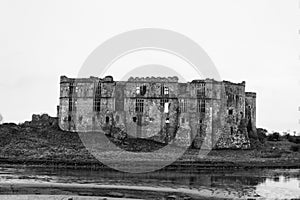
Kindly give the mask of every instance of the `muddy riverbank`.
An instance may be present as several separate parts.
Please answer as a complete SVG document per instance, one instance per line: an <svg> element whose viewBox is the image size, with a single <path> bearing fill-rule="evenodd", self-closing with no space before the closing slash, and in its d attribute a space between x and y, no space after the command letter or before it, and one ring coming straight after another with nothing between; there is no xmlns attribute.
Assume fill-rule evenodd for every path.
<svg viewBox="0 0 300 200"><path fill-rule="evenodd" d="M280 168L283 169L300 169L300 163L297 159L296 161L290 160L284 160L252 161L244 162L246 161L227 162L203 160L204 161L177 161L168 166L165 167L166 170L196 171L204 169L234 169L238 168L249 169L257 168L276 169ZM46 167L62 168L77 169L91 169L95 170L108 169L109 167L97 160L93 161L86 161L88 162L80 161L57 160L29 159L20 159L4 158L0 158L0 165L5 166L16 165L20 165ZM116 160L116 164L120 165L124 165L133 166L139 164L135 162L120 163ZM146 161L144 162L140 161L139 165L150 164ZM155 165L155 162L151 162L152 165Z"/></svg>

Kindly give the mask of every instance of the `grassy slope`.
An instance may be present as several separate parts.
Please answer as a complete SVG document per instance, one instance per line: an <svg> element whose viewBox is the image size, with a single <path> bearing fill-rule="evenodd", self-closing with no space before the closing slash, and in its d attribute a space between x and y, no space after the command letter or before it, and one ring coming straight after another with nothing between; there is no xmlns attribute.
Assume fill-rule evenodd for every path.
<svg viewBox="0 0 300 200"><path fill-rule="evenodd" d="M22 160L29 161L69 162L70 163L98 163L95 159L84 147L77 133L66 132L59 129L56 124L51 125L46 122L35 124L29 123L20 125L8 124L0 125L0 159L2 162ZM278 142L266 142L265 145L257 149L249 150L215 150L211 151L204 161L211 163L220 163L227 162L234 163L238 165L249 166L271 166L275 165L280 166L300 166L300 152L294 152L289 149L293 143L286 141L280 141ZM132 139L128 139L123 143L119 143L125 150L146 151L162 148L162 144L141 139L137 141ZM196 161L197 159L198 150L190 149L181 159L181 161L188 160Z"/></svg>

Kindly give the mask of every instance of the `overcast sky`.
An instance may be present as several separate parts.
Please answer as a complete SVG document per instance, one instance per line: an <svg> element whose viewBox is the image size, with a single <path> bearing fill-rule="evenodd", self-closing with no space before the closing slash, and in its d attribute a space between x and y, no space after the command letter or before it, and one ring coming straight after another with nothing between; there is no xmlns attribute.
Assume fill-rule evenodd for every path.
<svg viewBox="0 0 300 200"><path fill-rule="evenodd" d="M186 1L166 0L132 0L82 1L72 0L67 1L41 0L1 0L0 5L0 110L5 122L19 122L30 120L32 113L48 113L52 116L56 116L56 106L59 101L59 78L61 74L70 77L76 77L82 64L92 51L103 42L113 36L130 30L142 28L160 28L172 30L185 35L199 44L208 54L216 66L222 79L237 82L246 81L246 90L257 92L257 126L266 128L270 131L296 130L300 133L300 112L298 108L300 104L300 43L298 30L300 29L300 15L299 2L295 0L190 0Z"/></svg>

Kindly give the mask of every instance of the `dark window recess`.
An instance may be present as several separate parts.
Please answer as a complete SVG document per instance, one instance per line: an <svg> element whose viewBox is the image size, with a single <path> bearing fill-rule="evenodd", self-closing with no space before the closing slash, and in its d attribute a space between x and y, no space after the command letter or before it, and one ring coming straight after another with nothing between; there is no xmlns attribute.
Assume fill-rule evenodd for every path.
<svg viewBox="0 0 300 200"><path fill-rule="evenodd" d="M108 116L106 116L106 123L109 123L109 119L110 120Z"/></svg>
<svg viewBox="0 0 300 200"><path fill-rule="evenodd" d="M236 95L236 102L237 106L239 102L239 97L240 96Z"/></svg>
<svg viewBox="0 0 300 200"><path fill-rule="evenodd" d="M119 122L119 115L117 115L116 118L116 122Z"/></svg>
<svg viewBox="0 0 300 200"><path fill-rule="evenodd" d="M73 111L73 99L71 98L69 98L69 111Z"/></svg>
<svg viewBox="0 0 300 200"><path fill-rule="evenodd" d="M100 112L101 108L101 83L99 82L96 89L94 99L94 111L96 112Z"/></svg>
<svg viewBox="0 0 300 200"><path fill-rule="evenodd" d="M137 117L134 117L132 118L134 123L135 122L137 121Z"/></svg>
<svg viewBox="0 0 300 200"><path fill-rule="evenodd" d="M144 110L144 99L136 99L136 112L143 112Z"/></svg>
<svg viewBox="0 0 300 200"><path fill-rule="evenodd" d="M182 118L181 122L182 120L182 123L185 123L185 118Z"/></svg>
<svg viewBox="0 0 300 200"><path fill-rule="evenodd" d="M82 122L83 118L83 116L79 116L79 121ZM93 116L93 121L95 121L95 118Z"/></svg>
<svg viewBox="0 0 300 200"><path fill-rule="evenodd" d="M165 103L169 102L169 99L160 99L160 107L161 105L164 109Z"/></svg>
<svg viewBox="0 0 300 200"><path fill-rule="evenodd" d="M241 117L243 118L244 116L243 112L240 112Z"/></svg>
<svg viewBox="0 0 300 200"><path fill-rule="evenodd" d="M197 112L204 113L205 113L206 105L205 106L206 103L204 99L197 99Z"/></svg>
<svg viewBox="0 0 300 200"><path fill-rule="evenodd" d="M74 92L74 84L72 81L69 85L69 96L72 96Z"/></svg>
<svg viewBox="0 0 300 200"><path fill-rule="evenodd" d="M229 115L233 115L233 109L229 109L228 112Z"/></svg>
<svg viewBox="0 0 300 200"><path fill-rule="evenodd" d="M161 85L161 96L168 95L169 95L169 87L165 87L164 85Z"/></svg>
<svg viewBox="0 0 300 200"><path fill-rule="evenodd" d="M231 135L233 135L233 127L230 128Z"/></svg>
<svg viewBox="0 0 300 200"><path fill-rule="evenodd" d="M234 102L234 95L230 93L228 93L227 96L228 97L227 100L227 105L228 107L232 105Z"/></svg>
<svg viewBox="0 0 300 200"><path fill-rule="evenodd" d="M180 110L182 113L187 112L187 100L185 99L180 99L180 103L179 101L180 106Z"/></svg>
<svg viewBox="0 0 300 200"><path fill-rule="evenodd" d="M72 119L70 115L69 114L68 118L69 123Z"/></svg>
<svg viewBox="0 0 300 200"><path fill-rule="evenodd" d="M101 99L99 98L95 98L94 103L94 111L96 112L100 112L101 108L100 104L101 106Z"/></svg>
<svg viewBox="0 0 300 200"><path fill-rule="evenodd" d="M198 85L198 87L196 91L197 98L201 98L205 96L205 83L200 83L202 84Z"/></svg>
<svg viewBox="0 0 300 200"><path fill-rule="evenodd" d="M202 118L201 120L200 118L199 123L202 124L203 122Z"/></svg>
<svg viewBox="0 0 300 200"><path fill-rule="evenodd" d="M202 100L201 103L200 111L201 113L205 113L205 100Z"/></svg>
<svg viewBox="0 0 300 200"><path fill-rule="evenodd" d="M140 95L144 96L146 93L146 89L147 89L146 85L142 85L144 86L140 86Z"/></svg>
<svg viewBox="0 0 300 200"><path fill-rule="evenodd" d="M74 88L74 84L72 81L69 86L69 111L73 111L73 98Z"/></svg>
<svg viewBox="0 0 300 200"><path fill-rule="evenodd" d="M200 83L197 87L196 93L197 99L197 112L201 113L205 113L206 105L205 105L206 103L204 98L205 96L205 83Z"/></svg>

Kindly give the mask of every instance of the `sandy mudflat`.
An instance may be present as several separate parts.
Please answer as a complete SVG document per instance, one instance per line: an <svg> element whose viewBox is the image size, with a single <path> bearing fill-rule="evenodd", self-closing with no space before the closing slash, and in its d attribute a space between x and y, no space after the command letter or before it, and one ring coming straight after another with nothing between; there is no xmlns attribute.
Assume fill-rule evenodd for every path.
<svg viewBox="0 0 300 200"><path fill-rule="evenodd" d="M59 194L60 190L63 191L73 191L69 196L59 195L52 196L48 195L28 196L18 195L18 193L12 193L16 195L14 196L7 195L9 196L0 195L0 200L5 199L11 200L12 199L25 199L32 200L52 199L56 200L57 199L61 200L90 199L105 200L103 199L111 200L124 199L129 200L140 199L140 197L147 199L164 199L171 194L175 196L180 199L180 195L189 196L193 199L247 199L249 198L258 200L263 199L256 196L255 191L249 191L245 193L242 193L233 189L223 188L218 188L200 187L197 189L182 188L160 187L141 186L109 185L83 184L75 184L53 183L9 183L0 183L0 189L2 186L3 192L5 187L11 190L16 191L20 190L21 188L25 191L33 191L29 188L33 188L37 191L42 192L46 189L54 191L54 190ZM97 196L78 196L75 191L79 192L83 189L85 193L93 191L99 191ZM99 193L100 191L106 189L106 191L115 192L121 195L121 197L114 197L110 195L112 197L106 197L105 192ZM133 192L136 196L130 196L126 195ZM150 195L146 192L151 192L157 195ZM67 199L72 197L74 199ZM10 192L5 194L11 194ZM55 190L56 189L61 189L59 190Z"/></svg>
<svg viewBox="0 0 300 200"><path fill-rule="evenodd" d="M140 200L142 199L122 198L102 197L83 196L78 196L60 195L0 195L0 200L46 200L44 199L51 200Z"/></svg>

